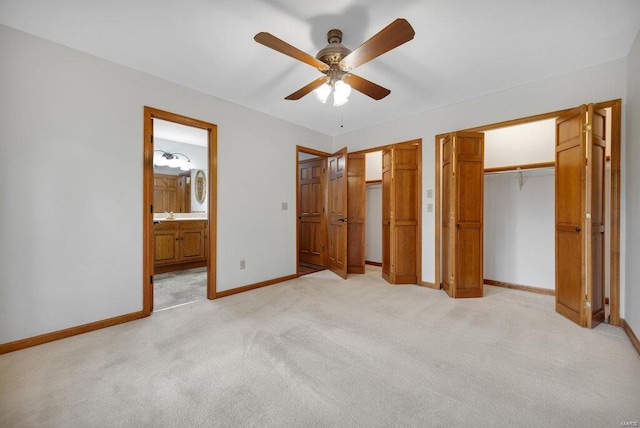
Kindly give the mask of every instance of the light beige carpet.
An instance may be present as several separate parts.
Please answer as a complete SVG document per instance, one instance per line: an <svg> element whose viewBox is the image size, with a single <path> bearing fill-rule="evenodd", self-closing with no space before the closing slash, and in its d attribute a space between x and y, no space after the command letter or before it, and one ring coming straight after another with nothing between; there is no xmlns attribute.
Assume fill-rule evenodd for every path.
<svg viewBox="0 0 640 428"><path fill-rule="evenodd" d="M0 427L52 427L271 426L284 427L365 426L505 426L620 427L622 422L640 421L640 359L622 329L603 324L592 331L578 327L555 313L553 297L487 286L484 299L452 300L442 292L415 286L390 286L380 278L380 268L368 267L367 274L343 281L326 270L283 283L213 301L202 301L154 314L149 318L0 356Z"/></svg>

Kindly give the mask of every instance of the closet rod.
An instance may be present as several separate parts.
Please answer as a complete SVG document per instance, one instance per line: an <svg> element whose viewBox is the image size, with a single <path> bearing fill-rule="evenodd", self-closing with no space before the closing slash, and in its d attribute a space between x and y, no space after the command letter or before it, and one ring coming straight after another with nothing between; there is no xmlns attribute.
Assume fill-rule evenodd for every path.
<svg viewBox="0 0 640 428"><path fill-rule="evenodd" d="M555 168L555 162L544 162L540 163L535 163L519 165L514 165L501 167L485 168L483 173L495 173L512 172L516 172L528 169L540 169Z"/></svg>

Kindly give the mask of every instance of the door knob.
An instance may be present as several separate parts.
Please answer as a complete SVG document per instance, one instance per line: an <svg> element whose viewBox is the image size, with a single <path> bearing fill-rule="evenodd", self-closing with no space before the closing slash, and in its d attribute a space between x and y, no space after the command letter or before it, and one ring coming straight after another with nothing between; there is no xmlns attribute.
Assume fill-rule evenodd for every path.
<svg viewBox="0 0 640 428"><path fill-rule="evenodd" d="M576 227L575 230L576 232L580 232L581 230L581 228L580 227Z"/></svg>

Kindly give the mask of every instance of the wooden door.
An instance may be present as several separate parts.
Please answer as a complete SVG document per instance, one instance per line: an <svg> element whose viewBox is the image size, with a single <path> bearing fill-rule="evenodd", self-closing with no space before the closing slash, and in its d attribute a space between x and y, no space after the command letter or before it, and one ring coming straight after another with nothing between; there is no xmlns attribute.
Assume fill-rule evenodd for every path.
<svg viewBox="0 0 640 428"><path fill-rule="evenodd" d="M605 243L605 183L607 119L605 110L598 108L598 105L588 105L589 114L588 121L591 125L590 142L589 147L587 175L591 184L587 189L587 200L591 221L587 223L590 228L590 248L588 247L590 263L587 267L587 301L591 303L587 310L587 327L592 328L605 319L605 288L604 269L605 259L604 255Z"/></svg>
<svg viewBox="0 0 640 428"><path fill-rule="evenodd" d="M443 209L449 209L442 214L443 232L443 287L452 298L483 297L483 203L484 181L484 134L476 132L456 132L443 140Z"/></svg>
<svg viewBox="0 0 640 428"><path fill-rule="evenodd" d="M391 207L392 168L392 149L389 147L382 150L382 275L385 280L392 283L391 256L391 220L392 216Z"/></svg>
<svg viewBox="0 0 640 428"><path fill-rule="evenodd" d="M441 195L441 250L441 286L451 297L453 292L451 285L453 277L453 267L455 263L455 254L450 247L455 241L452 226L452 208L455 194L453 191L453 166L452 162L453 154L453 140L450 134L441 139L441 178L442 182Z"/></svg>
<svg viewBox="0 0 640 428"><path fill-rule="evenodd" d="M420 154L419 145L414 142L394 144L383 151L383 166L382 175L383 197L383 278L393 284L415 284L418 280L417 274L418 270L419 198L419 170L418 166Z"/></svg>
<svg viewBox="0 0 640 428"><path fill-rule="evenodd" d="M328 268L341 277L346 279L347 275L347 201L348 187L347 176L347 149L345 147L328 158L329 181L328 190L329 211L328 238L329 255Z"/></svg>
<svg viewBox="0 0 640 428"><path fill-rule="evenodd" d="M593 105L584 105L556 119L556 311L579 325L591 328L604 319L604 170L605 166L606 114L603 110L595 110Z"/></svg>
<svg viewBox="0 0 640 428"><path fill-rule="evenodd" d="M324 257L325 231L323 219L324 215L324 182L325 159L320 157L299 162L298 185L298 197L299 241L299 262L324 266L326 262Z"/></svg>
<svg viewBox="0 0 640 428"><path fill-rule="evenodd" d="M366 182L365 167L366 157L364 153L359 154L349 154L347 171L348 203L347 242L347 266L348 273L365 274L365 221L366 199Z"/></svg>
<svg viewBox="0 0 640 428"><path fill-rule="evenodd" d="M587 107L582 106L556 119L556 174L555 181L556 265L556 311L578 324L585 325L584 307L585 287L585 241L583 233L583 218L586 206L585 196L586 172L585 166L586 146L586 137L585 131Z"/></svg>

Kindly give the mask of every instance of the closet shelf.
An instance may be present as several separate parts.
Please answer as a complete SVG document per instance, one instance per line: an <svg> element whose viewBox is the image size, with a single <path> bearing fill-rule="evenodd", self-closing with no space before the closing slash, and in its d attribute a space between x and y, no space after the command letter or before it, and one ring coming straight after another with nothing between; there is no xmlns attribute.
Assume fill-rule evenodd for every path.
<svg viewBox="0 0 640 428"><path fill-rule="evenodd" d="M514 165L498 167L486 168L484 170L485 173L515 172L528 169L555 168L555 162L543 162L539 163L534 163L518 165Z"/></svg>

